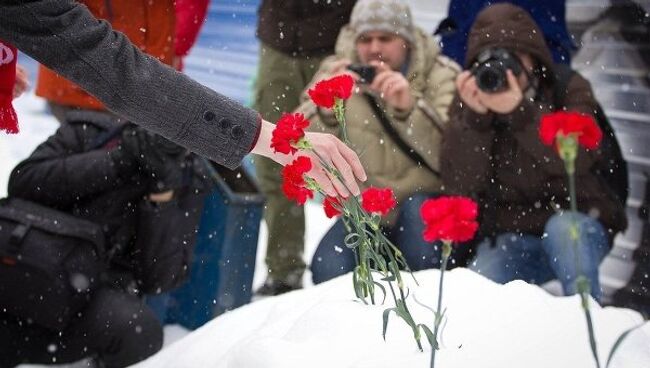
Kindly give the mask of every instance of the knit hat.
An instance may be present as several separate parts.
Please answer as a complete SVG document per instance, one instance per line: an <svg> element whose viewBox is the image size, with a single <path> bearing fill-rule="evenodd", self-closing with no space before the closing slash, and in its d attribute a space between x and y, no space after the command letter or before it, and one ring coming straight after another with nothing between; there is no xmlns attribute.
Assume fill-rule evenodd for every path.
<svg viewBox="0 0 650 368"><path fill-rule="evenodd" d="M410 8L404 1L396 0L359 0L353 8L350 18L350 26L354 33L355 40L359 38L363 33L371 31L386 31L400 36L412 44L415 44L414 29Z"/></svg>
<svg viewBox="0 0 650 368"><path fill-rule="evenodd" d="M18 125L16 113L12 105L14 85L16 78L16 66L17 52L16 48L4 42L0 41L0 131L5 130L7 133L14 134L18 132Z"/></svg>

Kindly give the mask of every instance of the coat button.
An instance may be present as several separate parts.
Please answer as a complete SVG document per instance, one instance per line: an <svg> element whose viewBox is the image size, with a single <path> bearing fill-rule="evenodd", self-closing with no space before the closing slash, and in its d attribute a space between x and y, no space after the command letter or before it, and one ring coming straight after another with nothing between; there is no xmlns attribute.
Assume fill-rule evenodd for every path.
<svg viewBox="0 0 650 368"><path fill-rule="evenodd" d="M216 116L214 112L210 111L205 111L203 116L204 120L209 122L214 120Z"/></svg>
<svg viewBox="0 0 650 368"><path fill-rule="evenodd" d="M231 132L231 136L236 139L240 138L243 134L244 132L240 125L236 125L232 127Z"/></svg>
<svg viewBox="0 0 650 368"><path fill-rule="evenodd" d="M222 118L220 118L218 122L219 126L223 131L231 126L231 124L230 120L224 117Z"/></svg>

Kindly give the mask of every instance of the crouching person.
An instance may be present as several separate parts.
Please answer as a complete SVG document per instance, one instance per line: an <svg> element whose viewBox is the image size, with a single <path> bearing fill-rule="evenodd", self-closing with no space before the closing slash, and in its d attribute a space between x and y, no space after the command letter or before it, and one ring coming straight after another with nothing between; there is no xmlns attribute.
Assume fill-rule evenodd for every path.
<svg viewBox="0 0 650 368"><path fill-rule="evenodd" d="M350 23L341 30L336 45L336 54L324 60L310 86L323 79L348 74L355 78L357 89L346 102L347 136L353 149L357 152L368 174L367 187L392 188L398 201L397 208L382 220L382 229L403 254L412 271L439 267L440 251L423 241L421 235L424 227L418 210L424 201L440 193L439 154L442 134L448 123L447 112L454 95L454 80L460 69L457 64L442 55L435 40L413 24L409 6L405 2L393 0L362 0L357 2L351 14ZM343 221L339 219L320 242L311 263L311 269L314 283L320 283L352 271L355 266L355 253L344 245L347 231ZM299 110L313 123L312 128L344 137L331 110L317 108L305 93Z"/></svg>
<svg viewBox="0 0 650 368"><path fill-rule="evenodd" d="M38 324L29 318L0 310L0 367L11 367L23 363L42 364L60 364L91 357L102 367L125 367L148 357L161 349L163 338L162 327L154 314L142 300L142 295L159 293L176 287L185 279L201 211L205 184L194 156L181 147L118 119L107 113L81 110L68 113L68 122L13 170L9 184L9 197L22 199L98 224L105 241L105 266L95 289L89 293L87 301L63 327L56 329ZM2 285L5 289L10 287L21 288L21 285ZM41 308L49 308L44 302Z"/></svg>
<svg viewBox="0 0 650 368"><path fill-rule="evenodd" d="M482 240L471 268L501 284L517 279L539 284L558 278L566 295L575 294L577 274L581 273L591 280L591 295L598 300L601 295L597 267L609 251L614 235L627 227L622 202L596 169L612 157L604 157L603 150L580 150L576 163L576 173L578 213L561 210L570 208L569 193L564 165L558 154L540 141L538 129L542 115L564 107L568 110L593 115L597 108L589 83L575 72L567 81L561 81L555 76L560 67L553 64L551 54L538 27L524 9L505 3L488 7L479 14L470 32L466 60L466 70L457 77L457 97L450 110L450 122L444 140L441 159L443 180L449 192L477 197L480 202ZM576 266L569 229L575 216L579 230L578 249L581 271ZM561 83L566 87L563 100L557 101L556 87ZM496 65L501 65L508 70L498 77L494 71ZM493 71L486 71L489 62Z"/></svg>

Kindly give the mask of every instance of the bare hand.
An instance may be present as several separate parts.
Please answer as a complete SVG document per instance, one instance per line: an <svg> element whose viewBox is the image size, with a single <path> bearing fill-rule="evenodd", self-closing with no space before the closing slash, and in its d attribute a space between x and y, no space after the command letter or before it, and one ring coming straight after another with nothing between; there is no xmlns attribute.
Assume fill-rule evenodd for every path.
<svg viewBox="0 0 650 368"><path fill-rule="evenodd" d="M312 170L306 174L315 180L327 195L347 197L351 195L360 195L360 190L356 180L365 181L367 176L356 153L333 135L324 133L306 132L306 138L311 144L318 155L310 151L299 151L295 156L272 152L270 145L273 130L275 125L263 120L259 138L257 143L253 149L252 153L267 157L283 165L289 164L298 156L309 156L312 162ZM328 164L336 168L342 175L343 183L326 172L320 162L319 156Z"/></svg>
<svg viewBox="0 0 650 368"><path fill-rule="evenodd" d="M501 114L509 114L520 104L523 98L523 94L520 83L514 75L511 70L507 70L508 89L502 92L494 93L486 93L482 91L478 90L478 98L481 103L491 111Z"/></svg>
<svg viewBox="0 0 650 368"><path fill-rule="evenodd" d="M14 85L13 96L14 99L17 98L27 91L29 87L28 75L26 69L20 65L16 65L16 80Z"/></svg>
<svg viewBox="0 0 650 368"><path fill-rule="evenodd" d="M393 70L385 63L377 61L371 61L370 64L376 68L376 75L373 81L369 86L369 89L380 94L380 97L390 106L403 111L410 111L413 107L415 102L410 89L410 85L408 81L402 73Z"/></svg>
<svg viewBox="0 0 650 368"><path fill-rule="evenodd" d="M481 114L485 114L488 112L488 108L482 103L478 96L479 89L476 83L476 78L472 75L470 71L464 71L458 75L456 79L456 85L461 101L475 112Z"/></svg>

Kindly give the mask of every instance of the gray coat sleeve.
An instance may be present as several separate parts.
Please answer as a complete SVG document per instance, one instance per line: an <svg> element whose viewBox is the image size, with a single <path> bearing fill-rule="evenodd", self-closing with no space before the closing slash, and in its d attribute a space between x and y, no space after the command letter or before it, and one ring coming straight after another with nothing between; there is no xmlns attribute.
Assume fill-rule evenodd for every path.
<svg viewBox="0 0 650 368"><path fill-rule="evenodd" d="M76 83L103 102L110 110L193 151L230 168L238 166L243 157L251 150L259 133L261 119L257 113L224 96L213 91L168 67L134 47L122 33L115 32L107 22L95 19L85 6L70 0L0 0L0 38L12 44L44 65Z"/></svg>

